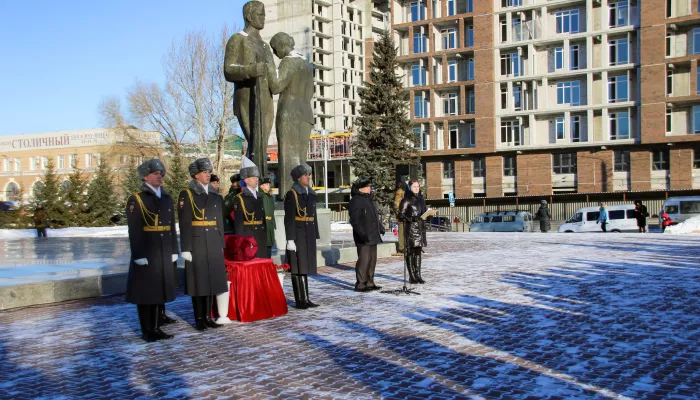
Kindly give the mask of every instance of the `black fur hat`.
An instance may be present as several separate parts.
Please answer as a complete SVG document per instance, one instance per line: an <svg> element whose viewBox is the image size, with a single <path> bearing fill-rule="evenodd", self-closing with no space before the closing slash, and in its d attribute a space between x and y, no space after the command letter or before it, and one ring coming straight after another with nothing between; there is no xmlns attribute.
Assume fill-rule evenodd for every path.
<svg viewBox="0 0 700 400"><path fill-rule="evenodd" d="M189 170L190 176L194 178L194 176L203 171L213 171L213 166L209 158L201 158L192 162L189 166Z"/></svg>
<svg viewBox="0 0 700 400"><path fill-rule="evenodd" d="M165 167L159 159L151 159L142 163L137 169L138 173L139 179L142 180L148 175L154 172L160 171L163 177L166 173Z"/></svg>

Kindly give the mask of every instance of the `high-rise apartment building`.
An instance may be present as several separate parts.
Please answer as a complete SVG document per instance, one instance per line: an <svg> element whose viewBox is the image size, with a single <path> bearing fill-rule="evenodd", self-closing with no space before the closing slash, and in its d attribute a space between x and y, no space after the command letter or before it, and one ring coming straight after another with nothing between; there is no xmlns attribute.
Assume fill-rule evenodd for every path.
<svg viewBox="0 0 700 400"><path fill-rule="evenodd" d="M556 193L668 190L700 188L700 121L700 74L697 61L700 50L700 10L697 0L489 0L423 0L392 3L391 24L400 55L400 73L404 75L411 102L410 112L426 172L429 198L443 198L452 190L458 198L541 195Z"/></svg>

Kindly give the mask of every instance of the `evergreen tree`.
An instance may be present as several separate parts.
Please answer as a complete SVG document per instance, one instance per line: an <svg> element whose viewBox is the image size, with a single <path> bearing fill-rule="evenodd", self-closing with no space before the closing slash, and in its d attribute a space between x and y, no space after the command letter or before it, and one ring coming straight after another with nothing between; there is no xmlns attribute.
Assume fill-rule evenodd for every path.
<svg viewBox="0 0 700 400"><path fill-rule="evenodd" d="M64 201L67 207L67 225L74 227L85 226L89 225L89 216L87 213L87 197L86 193L87 179L82 173L77 163L73 166L74 171L68 178L69 185L63 196Z"/></svg>
<svg viewBox="0 0 700 400"><path fill-rule="evenodd" d="M103 159L99 164L95 177L89 185L87 193L87 212L89 219L89 225L94 226L108 226L113 224L118 214L117 210L119 205L116 199L114 188L114 184L110 176L110 171Z"/></svg>
<svg viewBox="0 0 700 400"><path fill-rule="evenodd" d="M182 190L186 189L190 178L185 159L181 152L175 151L168 159L166 174L164 181L164 186L166 190L171 196L175 202L177 202L177 198Z"/></svg>
<svg viewBox="0 0 700 400"><path fill-rule="evenodd" d="M126 168L122 173L121 188L123 199L122 204L126 202L129 197L138 191L143 182L138 175L138 170L139 164L137 166L136 157L131 156L133 157L129 157L129 161Z"/></svg>
<svg viewBox="0 0 700 400"><path fill-rule="evenodd" d="M61 198L61 185L55 171L55 165L52 158L48 156L48 161L44 175L41 181L40 190L36 189L34 201L38 204L42 204L48 220L51 227L57 228L66 226L65 215L66 209Z"/></svg>
<svg viewBox="0 0 700 400"><path fill-rule="evenodd" d="M388 31L384 31L375 45L373 59L370 65L370 78L359 91L360 103L360 115L356 121L358 134L352 145L354 158L350 162L356 176L370 178L375 188L377 201L385 209L393 208L393 197L396 179L396 165L418 166L419 157L415 148L416 138L412 129L412 123L408 116L408 104L401 80L395 71L398 69L397 52L392 38Z"/></svg>

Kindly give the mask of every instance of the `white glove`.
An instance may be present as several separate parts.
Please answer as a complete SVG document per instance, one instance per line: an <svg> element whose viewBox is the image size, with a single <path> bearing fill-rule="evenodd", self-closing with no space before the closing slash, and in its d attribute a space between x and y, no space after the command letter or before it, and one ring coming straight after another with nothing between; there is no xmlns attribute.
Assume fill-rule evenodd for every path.
<svg viewBox="0 0 700 400"><path fill-rule="evenodd" d="M187 261L192 262L192 256L191 252L182 252L182 258L186 260Z"/></svg>
<svg viewBox="0 0 700 400"><path fill-rule="evenodd" d="M179 256L177 255L179 254L172 254L172 262L176 262Z"/></svg>
<svg viewBox="0 0 700 400"><path fill-rule="evenodd" d="M296 246L294 241L292 240L288 240L286 246L286 250L292 251L296 251Z"/></svg>
<svg viewBox="0 0 700 400"><path fill-rule="evenodd" d="M142 259L138 259L134 260L134 263L141 266L148 265L148 262L147 258L140 258Z"/></svg>

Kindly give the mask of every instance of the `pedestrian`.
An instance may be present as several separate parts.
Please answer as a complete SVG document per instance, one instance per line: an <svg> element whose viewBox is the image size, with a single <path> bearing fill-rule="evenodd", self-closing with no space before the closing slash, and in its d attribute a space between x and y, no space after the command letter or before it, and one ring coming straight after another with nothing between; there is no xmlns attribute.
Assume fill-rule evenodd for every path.
<svg viewBox="0 0 700 400"><path fill-rule="evenodd" d="M210 184L212 188L214 188L219 195L221 195L220 192L220 181L217 175L216 175L212 173L210 179Z"/></svg>
<svg viewBox="0 0 700 400"><path fill-rule="evenodd" d="M126 209L131 254L125 300L130 303L136 304L143 338L147 343L174 337L162 331L161 325L176 322L165 314L165 304L176 299L177 272L174 264L178 258L178 246L175 225L173 198L162 188L163 181L166 171L160 159L150 159L137 168L139 179L143 182L138 191L128 198Z"/></svg>
<svg viewBox="0 0 700 400"><path fill-rule="evenodd" d="M676 225L676 222L673 221L668 214L664 209L662 209L659 214L660 224L661 225L662 233L664 233L666 228L669 226Z"/></svg>
<svg viewBox="0 0 700 400"><path fill-rule="evenodd" d="M635 216L637 223L638 229L640 233L646 233L646 218L649 216L648 211L646 206L642 204L641 200L637 200L634 202L635 206Z"/></svg>
<svg viewBox="0 0 700 400"><path fill-rule="evenodd" d="M38 238L46 238L47 234L46 230L48 226L48 220L47 215L44 209L42 204L37 204L33 217L33 221L36 229Z"/></svg>
<svg viewBox="0 0 700 400"><path fill-rule="evenodd" d="M427 245L425 220L420 217L427 211L425 201L420 191L420 184L418 180L411 180L408 185L408 189L399 207L399 221L404 224L404 239L405 259L411 284L419 283L424 284L425 282L422 277L422 249Z"/></svg>
<svg viewBox="0 0 700 400"><path fill-rule="evenodd" d="M348 206L350 220L353 230L353 237L357 248L358 258L355 268L356 272L355 292L363 292L382 289L374 283L374 277L377 260L377 245L382 242L381 236L385 233L381 220L378 206L371 191L371 181L367 178L359 178L352 186L351 193L352 197Z"/></svg>
<svg viewBox="0 0 700 400"><path fill-rule="evenodd" d="M264 205L265 216L267 236L267 257L272 258L272 249L275 242L275 238L276 222L274 217L275 203L274 197L272 196L271 181L270 177L265 177L259 187L260 191L262 194Z"/></svg>
<svg viewBox="0 0 700 400"><path fill-rule="evenodd" d="M608 211L604 203L601 202L600 205L599 212L599 216L596 222L600 224L601 226L602 232L607 232L606 227L608 223L609 217Z"/></svg>
<svg viewBox="0 0 700 400"><path fill-rule="evenodd" d="M240 174L235 174L230 177L231 186L229 192L224 199L223 215L224 219L224 233L232 234L234 230L232 215L233 209L233 198L241 192L241 179Z"/></svg>
<svg viewBox="0 0 700 400"><path fill-rule="evenodd" d="M541 200L541 204L535 216L538 217L540 222L540 229L542 233L548 232L551 228L550 222L551 214L550 210L548 207L546 200Z"/></svg>
<svg viewBox="0 0 700 400"><path fill-rule="evenodd" d="M189 165L189 172L192 179L185 190L179 194L178 207L182 256L185 261L185 293L192 297L196 329L201 331L210 328L222 327L210 318L210 311L213 303L212 296L228 292L227 277L223 252L225 245L223 234L222 200L218 193L210 187L210 178L213 167L211 162L207 157L196 160Z"/></svg>
<svg viewBox="0 0 700 400"><path fill-rule="evenodd" d="M405 180L401 178L397 182L394 201L394 207L396 211L396 220L399 221L399 207L401 202L405 196ZM398 223L398 253L403 255L404 251L404 227L402 223Z"/></svg>
<svg viewBox="0 0 700 400"><path fill-rule="evenodd" d="M296 308L303 309L319 306L309 299L308 280L308 274L317 274L317 255L316 240L320 238L316 210L316 194L310 186L312 169L308 164L303 163L292 169L291 174L293 182L292 187L284 197L286 249L286 259L291 268L293 290L295 298Z"/></svg>
<svg viewBox="0 0 700 400"><path fill-rule="evenodd" d="M257 258L267 258L267 234L265 214L265 209L263 197L258 191L259 169L247 157L243 156L243 167L240 171L240 175L245 184L240 193L234 197L233 201L234 217L234 233L239 236L243 236L254 237L258 247L256 255Z"/></svg>

